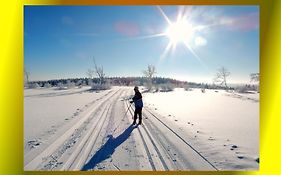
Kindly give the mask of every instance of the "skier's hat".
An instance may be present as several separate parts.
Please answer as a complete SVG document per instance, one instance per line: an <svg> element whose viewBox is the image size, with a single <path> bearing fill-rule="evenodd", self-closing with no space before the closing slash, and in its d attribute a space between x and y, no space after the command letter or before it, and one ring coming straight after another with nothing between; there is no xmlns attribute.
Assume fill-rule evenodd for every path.
<svg viewBox="0 0 281 175"><path fill-rule="evenodd" d="M135 85L134 90L138 90L139 89L137 85L136 87Z"/></svg>

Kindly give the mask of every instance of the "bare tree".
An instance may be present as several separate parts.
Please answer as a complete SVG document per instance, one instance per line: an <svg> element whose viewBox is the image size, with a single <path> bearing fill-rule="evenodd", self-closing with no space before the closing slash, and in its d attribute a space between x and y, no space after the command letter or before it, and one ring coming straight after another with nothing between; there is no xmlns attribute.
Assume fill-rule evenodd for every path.
<svg viewBox="0 0 281 175"><path fill-rule="evenodd" d="M29 76L30 74L24 66L24 85L27 86L28 86L29 82Z"/></svg>
<svg viewBox="0 0 281 175"><path fill-rule="evenodd" d="M151 65L148 65L147 70L145 70L143 71L144 75L150 79L152 79L153 75L157 74L156 73L156 69L155 66Z"/></svg>
<svg viewBox="0 0 281 175"><path fill-rule="evenodd" d="M250 76L251 82L255 82L258 84L253 86L257 87L256 88L256 89L258 93L260 88L259 85L260 77L259 73L251 73Z"/></svg>
<svg viewBox="0 0 281 175"><path fill-rule="evenodd" d="M230 74L230 73L226 68L222 66L222 67L219 68L214 79L214 83L220 83L220 85L224 85L226 89L228 89L227 82L227 78Z"/></svg>
<svg viewBox="0 0 281 175"><path fill-rule="evenodd" d="M104 83L105 74L103 70L103 66L99 67L97 65L95 61L95 59L93 59L95 66L95 72L97 75L99 79L99 83L102 84Z"/></svg>
<svg viewBox="0 0 281 175"><path fill-rule="evenodd" d="M86 73L87 75L87 77L88 75L90 79L93 79L95 74L98 76L99 80L99 84L103 84L104 83L105 75L103 68L103 66L100 67L98 66L97 65L94 58L93 59L94 65L94 69L88 69Z"/></svg>
<svg viewBox="0 0 281 175"><path fill-rule="evenodd" d="M148 89L150 90L152 87L152 79L155 74L156 74L156 70L155 66L151 65L148 65L147 70L144 70L143 72L144 76L148 78L148 87L149 85Z"/></svg>
<svg viewBox="0 0 281 175"><path fill-rule="evenodd" d="M88 69L86 73L89 78L92 79L94 78L95 71L91 69Z"/></svg>
<svg viewBox="0 0 281 175"><path fill-rule="evenodd" d="M250 76L251 82L258 82L259 84L259 80L260 78L259 73L251 73Z"/></svg>

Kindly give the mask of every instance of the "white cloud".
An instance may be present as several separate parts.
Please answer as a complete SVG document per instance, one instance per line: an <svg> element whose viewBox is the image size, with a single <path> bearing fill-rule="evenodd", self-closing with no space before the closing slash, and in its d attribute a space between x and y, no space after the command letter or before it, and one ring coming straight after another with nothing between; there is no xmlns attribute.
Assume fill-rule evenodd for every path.
<svg viewBox="0 0 281 175"><path fill-rule="evenodd" d="M203 46L207 44L207 40L204 38L200 36L197 36L194 41L196 46Z"/></svg>

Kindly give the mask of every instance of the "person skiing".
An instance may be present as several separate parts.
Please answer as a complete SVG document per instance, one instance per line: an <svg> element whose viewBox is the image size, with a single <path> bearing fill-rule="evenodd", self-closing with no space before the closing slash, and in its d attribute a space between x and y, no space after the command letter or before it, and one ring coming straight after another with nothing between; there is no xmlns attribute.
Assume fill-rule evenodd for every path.
<svg viewBox="0 0 281 175"><path fill-rule="evenodd" d="M134 118L133 125L137 124L136 123L137 117L138 114L139 116L139 120L138 124L141 125L142 123L142 111L143 105L142 96L140 92L139 91L138 86L135 86L134 88L135 94L133 98L132 97L132 101L130 101L130 103L134 103L135 105Z"/></svg>

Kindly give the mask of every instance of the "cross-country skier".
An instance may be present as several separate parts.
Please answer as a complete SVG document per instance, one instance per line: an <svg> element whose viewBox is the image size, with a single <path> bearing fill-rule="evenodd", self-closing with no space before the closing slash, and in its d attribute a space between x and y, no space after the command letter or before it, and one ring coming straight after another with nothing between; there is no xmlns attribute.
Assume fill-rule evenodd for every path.
<svg viewBox="0 0 281 175"><path fill-rule="evenodd" d="M130 103L134 103L135 105L134 118L133 125L137 124L136 123L137 117L138 114L139 116L139 120L138 124L141 125L142 123L142 111L143 105L142 96L137 86L134 87L135 94L133 98L132 97L132 101L130 101Z"/></svg>

